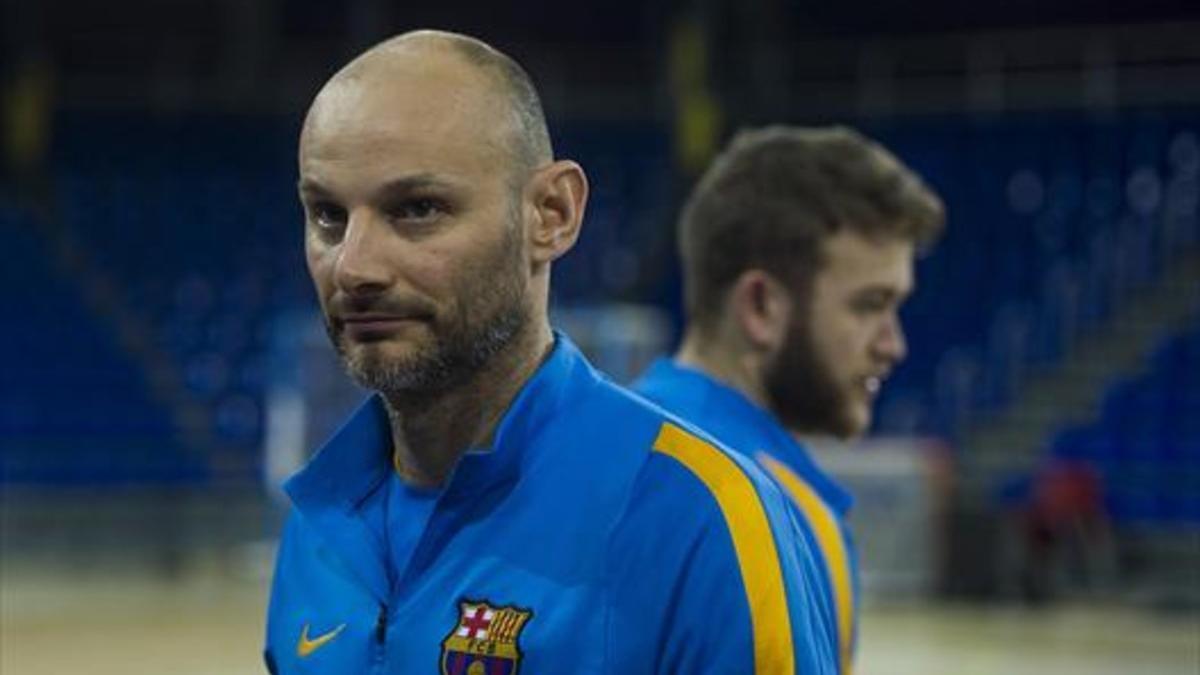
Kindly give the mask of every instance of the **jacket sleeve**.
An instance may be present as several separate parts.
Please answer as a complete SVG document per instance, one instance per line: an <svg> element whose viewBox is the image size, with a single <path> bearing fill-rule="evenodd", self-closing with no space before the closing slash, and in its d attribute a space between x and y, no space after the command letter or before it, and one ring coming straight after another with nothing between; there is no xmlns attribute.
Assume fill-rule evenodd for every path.
<svg viewBox="0 0 1200 675"><path fill-rule="evenodd" d="M835 674L833 618L814 559L781 493L752 463L686 434L674 440L690 447L656 449L633 488L627 509L610 539L606 644L612 673L728 673L769 675Z"/></svg>

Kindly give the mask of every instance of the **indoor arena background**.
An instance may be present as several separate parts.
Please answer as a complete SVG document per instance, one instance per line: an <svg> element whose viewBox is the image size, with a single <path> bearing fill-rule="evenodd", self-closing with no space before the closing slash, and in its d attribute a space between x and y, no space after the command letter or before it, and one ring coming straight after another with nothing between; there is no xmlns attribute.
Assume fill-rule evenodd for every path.
<svg viewBox="0 0 1200 675"><path fill-rule="evenodd" d="M300 117L320 83L352 55L389 34L424 26L466 31L493 43L527 65L541 89L559 154L582 162L594 189L580 245L555 269L554 314L601 365L622 380L674 343L681 317L672 225L682 196L714 151L741 125L850 123L885 143L938 189L948 207L948 235L918 265L918 289L904 313L911 355L884 389L873 435L859 446L821 448L820 461L853 488L866 591L858 673L867 675L1200 673L1200 131L1200 14L1194 3L757 1L548 3L273 0L10 1L0 16L3 154L0 223L0 673L261 673L260 647L274 541L285 508L277 487L361 393L346 385L325 345L303 266L294 152Z"/></svg>

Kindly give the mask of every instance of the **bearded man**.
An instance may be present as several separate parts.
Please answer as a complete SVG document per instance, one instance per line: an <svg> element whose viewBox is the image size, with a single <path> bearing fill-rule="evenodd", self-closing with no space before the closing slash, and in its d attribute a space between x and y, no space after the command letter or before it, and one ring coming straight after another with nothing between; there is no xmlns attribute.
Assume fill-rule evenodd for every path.
<svg viewBox="0 0 1200 675"><path fill-rule="evenodd" d="M919 178L882 147L850 129L775 126L739 133L701 178L684 208L678 226L688 321L681 347L673 359L659 359L633 388L766 467L793 500L801 525L823 564L822 584L836 615L835 649L839 673L850 673L856 635L857 566L846 520L851 496L817 466L797 437L827 435L845 439L861 436L869 426L873 402L891 369L905 357L906 344L897 311L913 289L913 261L917 251L938 237L945 223L941 202Z"/></svg>
<svg viewBox="0 0 1200 675"><path fill-rule="evenodd" d="M780 490L752 463L597 373L564 334L551 330L547 313L551 265L571 248L580 233L588 186L581 166L554 157L538 97L528 75L513 60L473 37L420 30L388 40L352 61L321 88L307 115L299 145L300 196L305 212L306 259L331 340L353 378L376 392L285 487L293 505L280 545L267 625L266 663L274 673L590 673L620 675L687 673L832 673L832 615L815 590L820 569Z"/></svg>

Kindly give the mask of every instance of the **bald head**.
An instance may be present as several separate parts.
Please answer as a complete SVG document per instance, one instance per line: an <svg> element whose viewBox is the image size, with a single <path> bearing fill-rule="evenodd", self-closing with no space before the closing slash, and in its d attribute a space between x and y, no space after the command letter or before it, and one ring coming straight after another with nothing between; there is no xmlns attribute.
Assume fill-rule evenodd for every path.
<svg viewBox="0 0 1200 675"><path fill-rule="evenodd" d="M396 36L374 46L353 60L332 77L317 95L306 119L304 134L308 134L313 126L361 104L363 95L381 91L385 96L424 97L428 91L412 91L412 74L425 74L428 84L458 89L453 106L474 106L476 115L499 137L493 139L513 164L514 173L523 174L553 160L553 154L543 110L532 80L523 68L511 58L480 40L460 34L430 30L419 30ZM388 110L379 110L386 118ZM498 119L509 123L497 125Z"/></svg>
<svg viewBox="0 0 1200 675"><path fill-rule="evenodd" d="M304 208L306 260L330 335L351 372L364 384L387 393L395 405L428 405L429 396L476 383L485 369L493 369L499 381L513 381L511 365L536 364L553 341L548 318L550 266L576 242L586 203L587 183L581 166L569 160L553 161L539 103L527 76L508 58L474 39L441 33L421 32L400 36L371 49L338 72L319 92L306 118L299 146L299 198Z"/></svg>

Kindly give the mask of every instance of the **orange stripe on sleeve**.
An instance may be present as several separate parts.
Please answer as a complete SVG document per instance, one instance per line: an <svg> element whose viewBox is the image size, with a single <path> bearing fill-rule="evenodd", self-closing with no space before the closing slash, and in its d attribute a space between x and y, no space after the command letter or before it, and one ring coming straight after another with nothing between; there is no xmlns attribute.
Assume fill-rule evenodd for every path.
<svg viewBox="0 0 1200 675"><path fill-rule="evenodd" d="M826 563L834 595L838 637L840 672L844 675L850 674L854 608L851 577L847 548L837 520L828 506L804 480L783 463L764 452L759 452L756 458L774 476L801 511L814 532Z"/></svg>
<svg viewBox="0 0 1200 675"><path fill-rule="evenodd" d="M677 460L699 478L714 496L731 534L750 611L754 650L755 672L774 675L795 675L795 658L787 596L775 540L766 512L755 488L749 478L735 462L721 450L669 423L664 423L653 446L655 450Z"/></svg>

